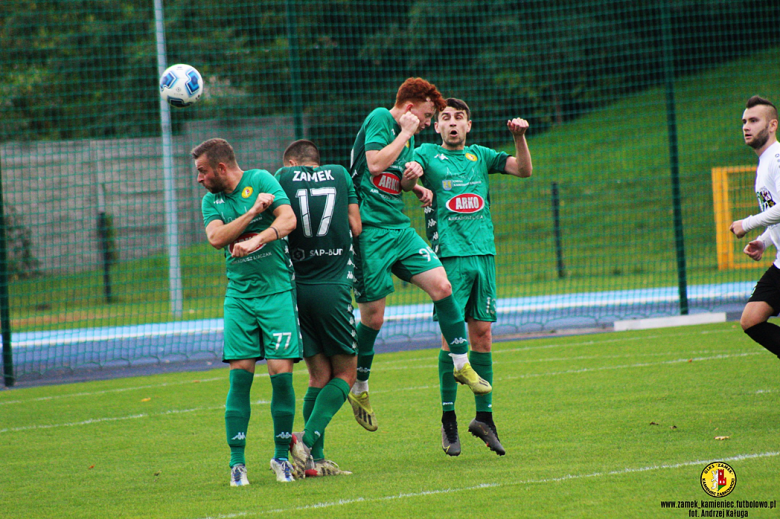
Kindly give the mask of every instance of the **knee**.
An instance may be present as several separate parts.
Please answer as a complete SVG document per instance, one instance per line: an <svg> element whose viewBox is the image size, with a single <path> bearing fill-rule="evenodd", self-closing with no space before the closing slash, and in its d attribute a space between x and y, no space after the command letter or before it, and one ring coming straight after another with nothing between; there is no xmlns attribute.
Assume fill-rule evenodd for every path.
<svg viewBox="0 0 780 519"><path fill-rule="evenodd" d="M492 345L492 336L489 330L486 334L474 337L472 341L472 350L482 353L490 353Z"/></svg>
<svg viewBox="0 0 780 519"><path fill-rule="evenodd" d="M361 322L363 325L373 329L374 330L380 330L382 326L384 321L384 317L383 313L375 312L369 313L361 313Z"/></svg>
<svg viewBox="0 0 780 519"><path fill-rule="evenodd" d="M325 386L329 382L330 378L331 378L329 374L325 374L321 372L315 373L310 373L309 380L309 387L321 388Z"/></svg>
<svg viewBox="0 0 780 519"><path fill-rule="evenodd" d="M433 286L430 295L434 301L438 301L445 298L449 297L452 293L452 287L449 281L446 276L440 277Z"/></svg>
<svg viewBox="0 0 780 519"><path fill-rule="evenodd" d="M482 353L487 353L491 352L492 344L492 332L490 327L480 328L471 331L471 346L472 350Z"/></svg>
<svg viewBox="0 0 780 519"><path fill-rule="evenodd" d="M740 324L743 330L746 331L754 326L766 321L766 320L751 314L743 314L740 320Z"/></svg>
<svg viewBox="0 0 780 519"><path fill-rule="evenodd" d="M356 380L356 373L353 369L353 371L347 373L343 373L338 376L338 378L340 378L351 388L354 384Z"/></svg>

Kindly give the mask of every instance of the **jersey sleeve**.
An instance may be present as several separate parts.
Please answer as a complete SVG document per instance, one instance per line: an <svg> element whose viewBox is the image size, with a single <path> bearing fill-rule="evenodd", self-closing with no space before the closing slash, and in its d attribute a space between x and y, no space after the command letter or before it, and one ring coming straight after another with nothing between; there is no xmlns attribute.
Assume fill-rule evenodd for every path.
<svg viewBox="0 0 780 519"><path fill-rule="evenodd" d="M369 115L366 121L365 132L365 151L377 151L382 149L392 142L395 137L393 133L394 120L388 110L384 109L377 109Z"/></svg>
<svg viewBox="0 0 780 519"><path fill-rule="evenodd" d="M423 170L427 169L428 163L428 158L429 154L426 153L427 143L417 147L414 151L414 156L413 160L417 162L422 166Z"/></svg>
<svg viewBox="0 0 780 519"><path fill-rule="evenodd" d="M274 194L274 201L269 208L273 212L278 207L282 205L290 205L289 199L286 193L281 186L278 180L267 171L261 170L257 178L259 192Z"/></svg>
<svg viewBox="0 0 780 519"><path fill-rule="evenodd" d="M217 211L213 202L213 195L208 194L203 197L201 206L204 223L204 227L206 227L213 221L217 220L222 221L222 218L218 211Z"/></svg>
<svg viewBox="0 0 780 519"><path fill-rule="evenodd" d="M498 151L481 146L476 146L485 161L489 174L496 173L506 173L506 163L509 157L507 153Z"/></svg>

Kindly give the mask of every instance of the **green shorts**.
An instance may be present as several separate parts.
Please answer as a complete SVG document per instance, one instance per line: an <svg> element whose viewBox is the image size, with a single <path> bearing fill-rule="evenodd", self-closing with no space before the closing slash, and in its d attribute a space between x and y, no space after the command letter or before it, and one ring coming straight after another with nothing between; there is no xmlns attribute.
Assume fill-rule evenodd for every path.
<svg viewBox="0 0 780 519"><path fill-rule="evenodd" d="M413 276L433 269L442 265L437 256L428 245L412 228L398 229L384 229L365 226L355 243L355 278L354 289L356 300L361 303L378 301L394 291L391 273L408 282Z"/></svg>
<svg viewBox="0 0 780 519"><path fill-rule="evenodd" d="M356 355L357 348L355 322L353 311L351 291L349 285L333 284L307 284L297 283L297 299L301 331L303 339L303 352L305 359L323 352L328 358L338 354Z"/></svg>
<svg viewBox="0 0 780 519"><path fill-rule="evenodd" d="M301 358L301 344L294 290L253 298L244 298L226 297L224 304L224 339L223 362L246 359L294 359L297 363Z"/></svg>
<svg viewBox="0 0 780 519"><path fill-rule="evenodd" d="M465 319L470 317L475 320L492 322L496 322L496 301L497 297L495 277L495 264L493 255L478 255L480 256L457 257L447 257L441 259L452 287L453 297L457 305L462 310Z"/></svg>

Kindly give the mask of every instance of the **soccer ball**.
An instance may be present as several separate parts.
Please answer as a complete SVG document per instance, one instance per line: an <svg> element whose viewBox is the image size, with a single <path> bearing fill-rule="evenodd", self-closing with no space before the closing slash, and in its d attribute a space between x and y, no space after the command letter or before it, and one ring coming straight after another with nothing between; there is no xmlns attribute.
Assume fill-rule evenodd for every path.
<svg viewBox="0 0 780 519"><path fill-rule="evenodd" d="M176 64L166 69L162 75L159 84L161 97L171 105L177 107L186 107L191 105L199 100L204 90L203 81L199 72L192 66L185 64Z"/></svg>

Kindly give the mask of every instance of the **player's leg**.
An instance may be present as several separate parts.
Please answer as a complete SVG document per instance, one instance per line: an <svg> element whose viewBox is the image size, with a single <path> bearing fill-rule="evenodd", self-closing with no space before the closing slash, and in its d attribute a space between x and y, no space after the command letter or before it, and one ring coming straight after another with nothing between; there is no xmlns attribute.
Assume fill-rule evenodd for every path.
<svg viewBox="0 0 780 519"><path fill-rule="evenodd" d="M268 372L272 384L271 413L274 429L274 453L271 463L271 469L276 473L277 481L284 482L294 481L291 475L292 468L287 457L292 437L295 412L295 394L293 386L292 373L294 363L302 358L302 350L294 292L292 290L257 299L255 313L261 332Z"/></svg>
<svg viewBox="0 0 780 519"><path fill-rule="evenodd" d="M358 348L357 381L361 383L359 392L367 391L368 387L367 383L369 379L374 356L374 346L376 339L383 324L386 301L386 297L378 300L364 303L358 302L358 306L361 314L360 321L356 328Z"/></svg>
<svg viewBox="0 0 780 519"><path fill-rule="evenodd" d="M394 291L390 269L396 258L393 246L400 231L365 227L357 240L354 275L355 279L353 288L361 315L360 322L356 328L358 349L357 379L348 396L356 419L360 425L370 431L375 431L378 427L375 414L370 403L368 382L371 372L374 355L374 345L384 321L385 301L386 296Z"/></svg>
<svg viewBox="0 0 780 519"><path fill-rule="evenodd" d="M250 392L254 376L255 359L246 359L230 361L229 388L225 408L225 425L227 437L227 442L231 452L230 462L231 474L231 486L244 486L249 484L247 476L245 455L246 439L251 412Z"/></svg>
<svg viewBox="0 0 780 519"><path fill-rule="evenodd" d="M432 298L438 318L440 329L447 343L454 365L453 373L455 380L468 386L476 394L484 394L492 391L491 385L474 371L468 360L468 342L465 323L462 313L452 295L452 289L443 267L439 266L430 270L412 276L410 281L424 290Z"/></svg>
<svg viewBox="0 0 780 519"><path fill-rule="evenodd" d="M325 380L324 376L313 382L318 385L322 384L313 408L306 422L303 439L304 443L314 449L324 435L327 426L346 400L351 384L354 383L357 359L355 355L338 354L329 359L323 353L306 360L310 362L320 364L317 371L330 374L332 369L333 376ZM321 447L318 452L313 450L312 454L315 459L324 458Z"/></svg>
<svg viewBox="0 0 780 519"><path fill-rule="evenodd" d="M325 431L332 418L343 405L347 398L350 386L354 383L357 363L357 356L353 353L338 353L325 360L330 365L333 376L323 387L318 396L313 411L306 423L306 427L301 441L309 448L313 463L311 470L306 471L306 476L343 475L348 475L352 473L339 468L337 464L324 458L324 445Z"/></svg>
<svg viewBox="0 0 780 519"><path fill-rule="evenodd" d="M304 403L305 428L302 434L297 432L292 451L295 462L296 475L323 475L316 461L324 462L324 443L327 426L346 400L351 386L355 381L357 361L357 347L350 286L338 284L304 285L298 284L298 304L304 347L304 355L309 373L309 388ZM312 465L308 471L306 466L310 456Z"/></svg>
<svg viewBox="0 0 780 519"><path fill-rule="evenodd" d="M230 384L225 406L225 425L227 441L230 451L231 486L244 486L249 484L247 476L245 454L246 440L251 413L250 392L254 377L256 359L262 358L262 351L257 336L257 328L250 308L243 299L226 298L224 306L224 334L223 361L230 365L229 380Z"/></svg>
<svg viewBox="0 0 780 519"><path fill-rule="evenodd" d="M385 307L385 297L378 300L364 303L358 302L358 306L361 314L360 322L356 328L356 336L358 347L356 363L356 379L349 392L348 399L352 408L356 421L367 430L372 432L378 430L378 420L369 400L369 387L368 380L370 376L374 355L374 345L380 329L383 323Z"/></svg>
<svg viewBox="0 0 780 519"><path fill-rule="evenodd" d="M478 374L493 385L492 342L492 322L486 321L481 321L469 318L467 322L472 349L469 355L471 365ZM505 455L505 450L500 441L493 418L493 406L492 402L493 392L485 395L475 395L476 415L469 425L469 432L484 442L488 448L500 455Z"/></svg>
<svg viewBox="0 0 780 519"><path fill-rule="evenodd" d="M442 448L447 455L454 456L460 455L461 450L455 406L458 388L458 383L453 376L454 365L447 342L442 335L442 346L439 352L438 364L439 372L440 392L442 408ZM452 296L459 308L463 311L468 300L473 277L471 272L462 265L461 258L454 257L450 258L442 258L441 261L452 287ZM438 321L438 313L434 307L434 319Z"/></svg>
<svg viewBox="0 0 780 519"><path fill-rule="evenodd" d="M323 388L329 381L332 376L330 363L327 358L323 353L319 353L313 356L305 357L307 368L309 372L309 385L303 400L304 434L305 432L319 395ZM322 440L310 444L313 449L312 455L315 456L322 453L324 446L324 430L321 439Z"/></svg>
<svg viewBox="0 0 780 519"><path fill-rule="evenodd" d="M490 255L481 255L463 258L462 269L472 273L470 280L468 302L464 305L471 346L469 357L472 366L477 373L492 385L493 381L492 336L492 323L496 321L496 303L497 295L495 277L495 266L494 257ZM476 415L469 425L469 432L480 439L493 451L500 455L504 455L505 451L499 439L493 417L493 392L485 395L475 395Z"/></svg>
<svg viewBox="0 0 780 519"><path fill-rule="evenodd" d="M780 326L767 322L769 318L777 315L780 308L780 269L772 265L758 281L751 297L743 310L740 323L745 333L755 341L780 358Z"/></svg>

